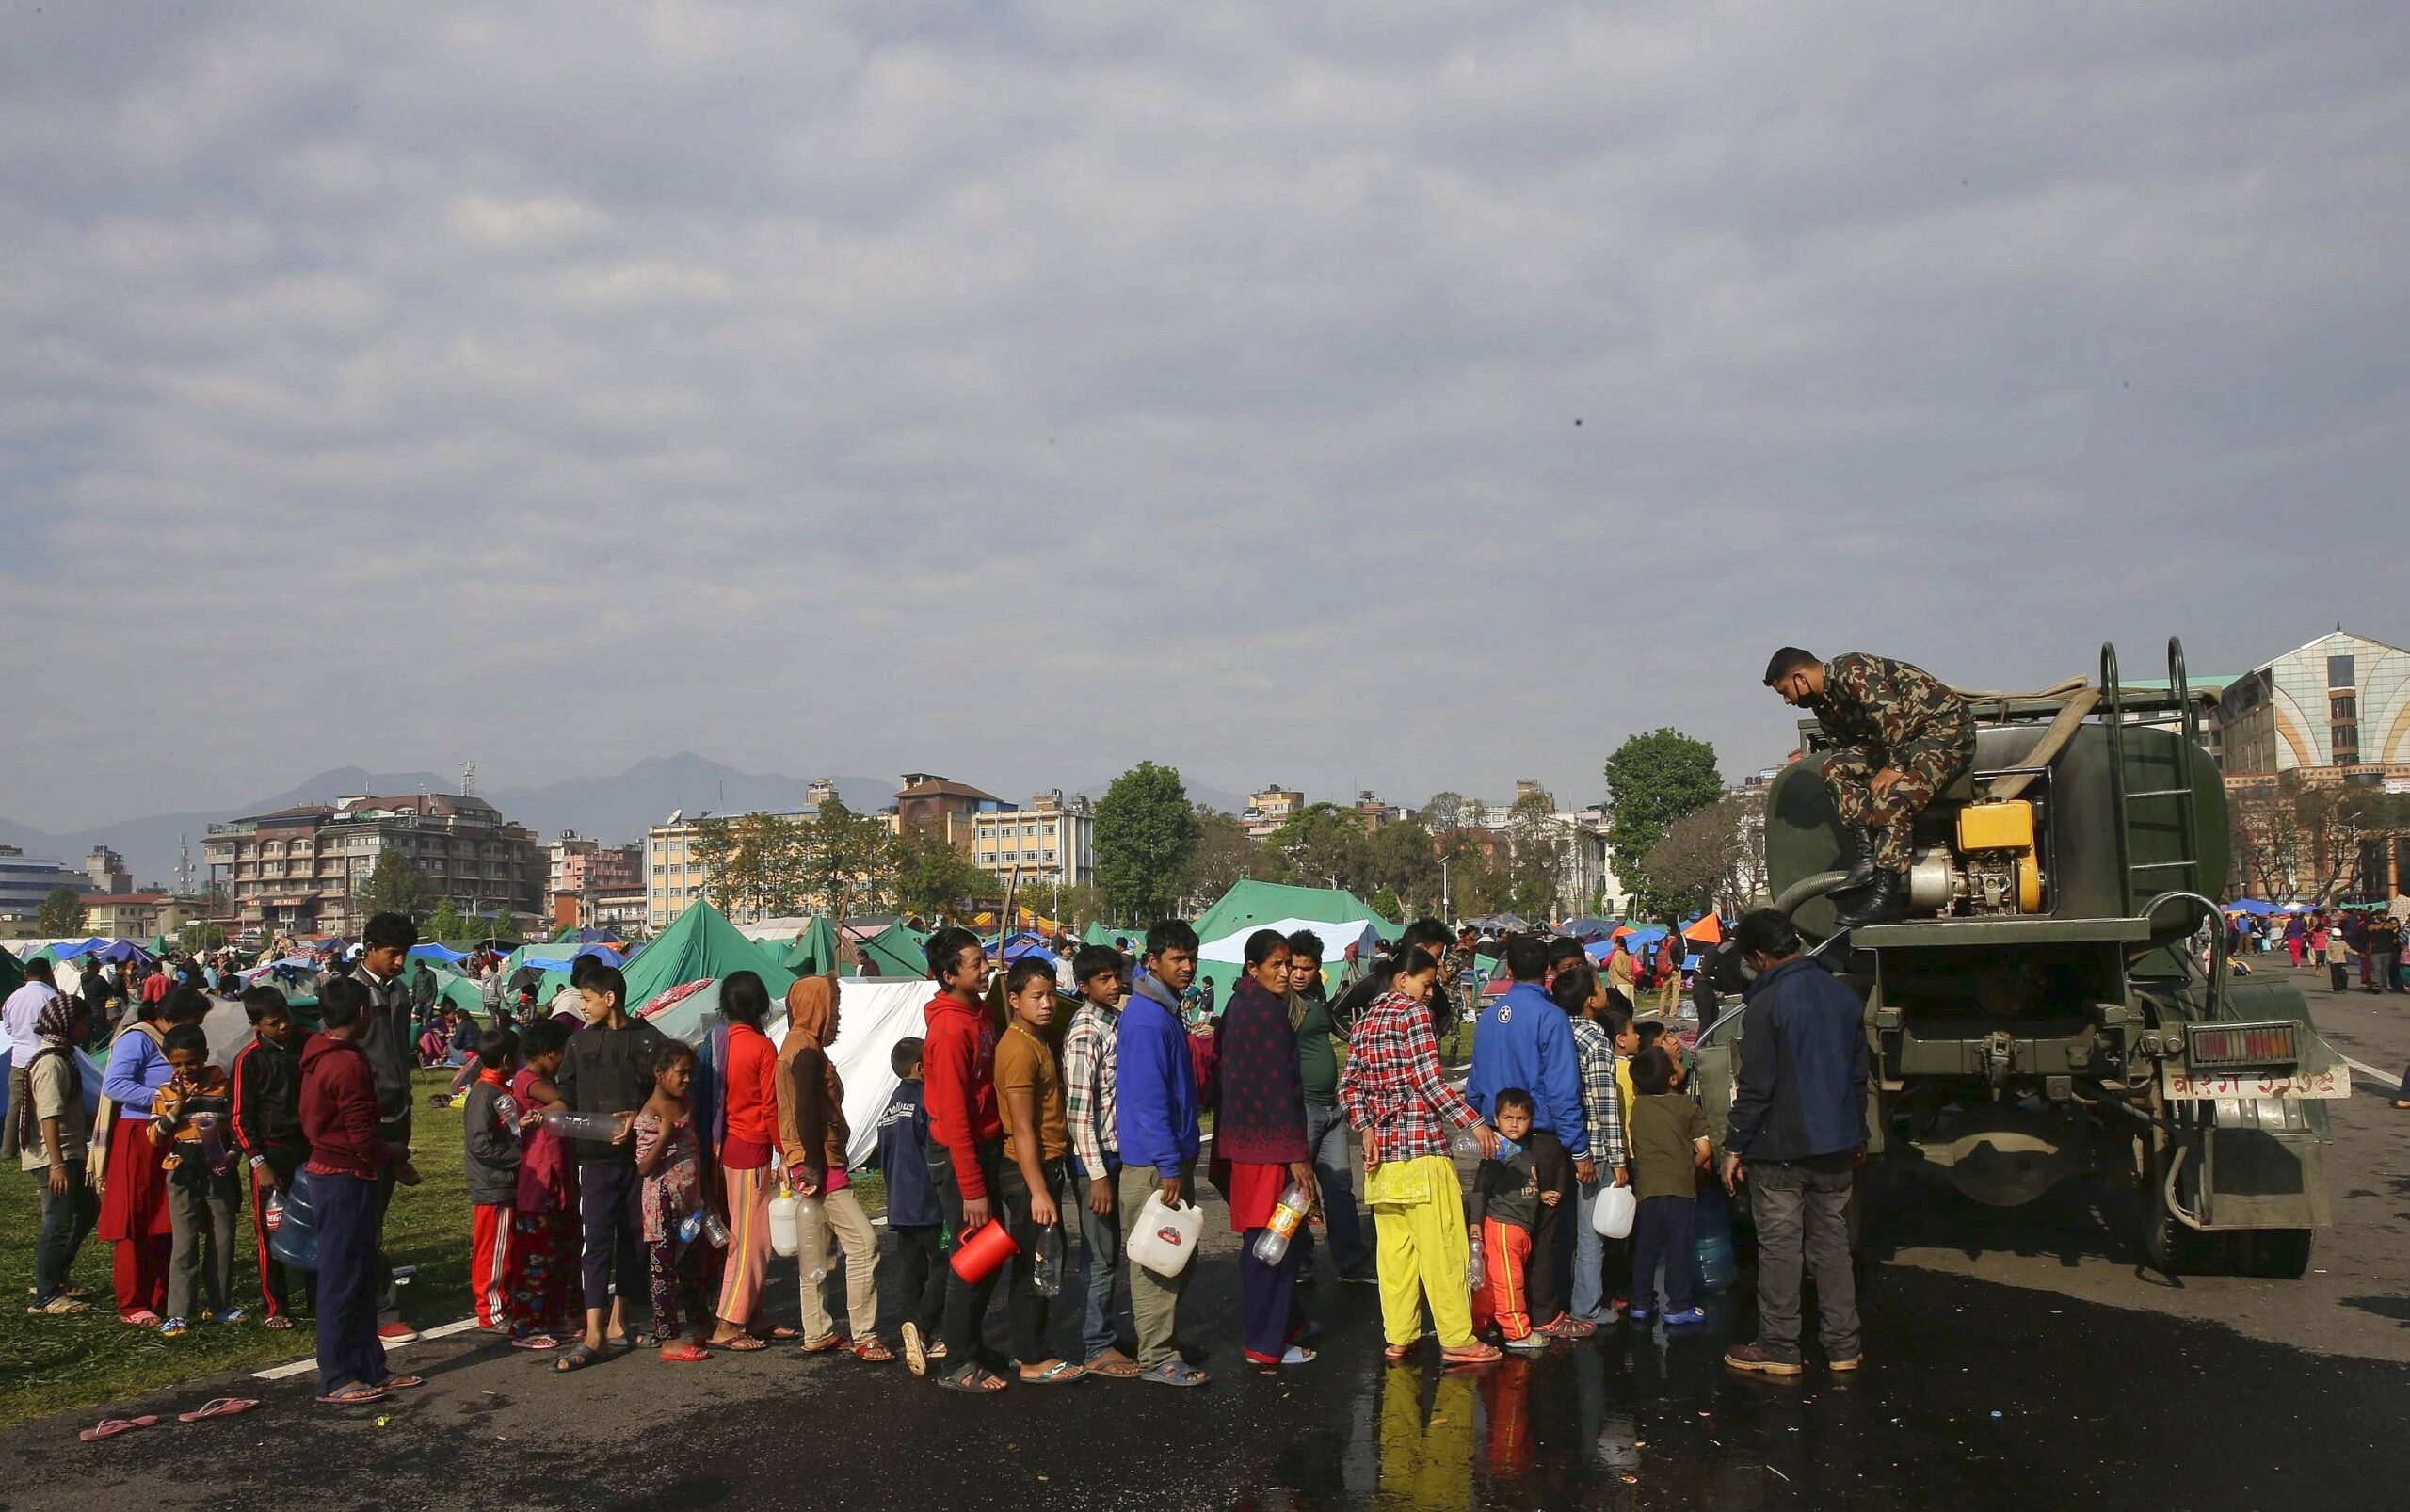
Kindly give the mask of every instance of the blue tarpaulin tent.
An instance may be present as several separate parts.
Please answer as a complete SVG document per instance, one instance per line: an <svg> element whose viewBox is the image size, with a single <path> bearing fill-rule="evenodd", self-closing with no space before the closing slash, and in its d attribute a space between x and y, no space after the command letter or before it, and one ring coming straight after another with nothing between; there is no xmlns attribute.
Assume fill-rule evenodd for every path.
<svg viewBox="0 0 2410 1512"><path fill-rule="evenodd" d="M408 954L410 958L429 960L443 964L450 964L467 958L468 952L456 951L439 942L426 942L412 947Z"/></svg>

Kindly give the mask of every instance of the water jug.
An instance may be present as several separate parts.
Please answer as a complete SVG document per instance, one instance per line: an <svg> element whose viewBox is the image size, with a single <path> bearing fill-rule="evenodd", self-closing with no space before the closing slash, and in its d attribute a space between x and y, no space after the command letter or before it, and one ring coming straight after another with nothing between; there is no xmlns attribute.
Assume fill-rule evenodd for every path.
<svg viewBox="0 0 2410 1512"><path fill-rule="evenodd" d="M317 1267L317 1242L309 1177L306 1170L297 1170L285 1193L281 1218L270 1239L269 1247L276 1259L296 1269L314 1271Z"/></svg>
<svg viewBox="0 0 2410 1512"><path fill-rule="evenodd" d="M1609 1186L1599 1192L1593 1207L1592 1223L1595 1232L1605 1238L1620 1240L1629 1237L1633 1228L1637 1206L1636 1195L1629 1184Z"/></svg>
<svg viewBox="0 0 2410 1512"><path fill-rule="evenodd" d="M1294 1233L1304 1223L1310 1210L1311 1198L1302 1182L1293 1180L1283 1193L1254 1247L1255 1260L1265 1265L1277 1265L1284 1260Z"/></svg>
<svg viewBox="0 0 2410 1512"><path fill-rule="evenodd" d="M1700 1289L1708 1295L1721 1295L1735 1282L1737 1268L1728 1208L1721 1193L1711 1190L1701 1192L1696 1207L1695 1252Z"/></svg>
<svg viewBox="0 0 2410 1512"><path fill-rule="evenodd" d="M1159 1191L1150 1193L1133 1228L1125 1251L1129 1260L1165 1279L1177 1276L1188 1265L1201 1233L1203 1216L1201 1208L1195 1204L1165 1205Z"/></svg>
<svg viewBox="0 0 2410 1512"><path fill-rule="evenodd" d="M619 1115L555 1108L544 1112L543 1121L546 1128L558 1138L578 1139L608 1144L616 1138L624 1121Z"/></svg>
<svg viewBox="0 0 2410 1512"><path fill-rule="evenodd" d="M950 1262L954 1273L965 1285L976 1286L1019 1251L1020 1247L1002 1222L991 1220L958 1245Z"/></svg>
<svg viewBox="0 0 2410 1512"><path fill-rule="evenodd" d="M806 1286L815 1286L828 1277L831 1247L829 1231L822 1202L817 1196L797 1194L795 1214L800 1253L806 1258L800 1278Z"/></svg>
<svg viewBox="0 0 2410 1512"><path fill-rule="evenodd" d="M772 1248L779 1257L792 1258L800 1251L798 1211L800 1200L791 1190L782 1184L766 1206Z"/></svg>

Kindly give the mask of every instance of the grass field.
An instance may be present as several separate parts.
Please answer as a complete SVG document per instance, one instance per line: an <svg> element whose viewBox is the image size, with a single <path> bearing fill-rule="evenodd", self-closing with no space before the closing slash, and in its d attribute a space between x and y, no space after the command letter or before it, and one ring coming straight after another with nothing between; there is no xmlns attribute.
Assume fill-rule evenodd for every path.
<svg viewBox="0 0 2410 1512"><path fill-rule="evenodd" d="M0 1282L0 1424L117 1401L185 1380L232 1370L254 1370L313 1353L313 1327L306 1316L290 1331L272 1332L259 1326L260 1295L247 1198L238 1214L233 1300L249 1310L252 1320L231 1326L199 1326L174 1342L119 1322L110 1297L112 1246L89 1238L76 1259L72 1279L96 1293L93 1312L68 1319L28 1317L21 1301L31 1282L32 1241L39 1231L40 1197L36 1175L0 1170L0 1232L8 1235ZM452 1072L432 1070L416 1075L413 1143L422 1184L397 1192L388 1221L387 1241L394 1263L416 1265L418 1273L402 1294L404 1312L414 1324L430 1325L462 1316L469 1307L468 1268L469 1205L465 1193L459 1116L426 1105L427 1095L447 1089Z"/></svg>
<svg viewBox="0 0 2410 1512"><path fill-rule="evenodd" d="M313 1354L315 1333L306 1316L290 1331L271 1332L258 1325L260 1295L247 1197L238 1213L233 1299L251 1312L253 1320L232 1326L198 1326L175 1342L119 1323L110 1298L112 1246L90 1238L78 1255L72 1279L96 1293L94 1312L69 1319L31 1318L15 1300L31 1285L32 1240L39 1231L40 1198L37 1176L0 1170L0 1424L115 1402L183 1381L233 1370L254 1370ZM468 1316L472 1305L468 1279L471 1212L465 1191L460 1115L426 1105L427 1096L449 1088L449 1070L416 1073L413 1147L422 1184L397 1191L386 1230L390 1257L395 1265L415 1265L418 1273L402 1292L403 1315L423 1327ZM883 1211L883 1182L875 1171L855 1177L860 1198L874 1214Z"/></svg>

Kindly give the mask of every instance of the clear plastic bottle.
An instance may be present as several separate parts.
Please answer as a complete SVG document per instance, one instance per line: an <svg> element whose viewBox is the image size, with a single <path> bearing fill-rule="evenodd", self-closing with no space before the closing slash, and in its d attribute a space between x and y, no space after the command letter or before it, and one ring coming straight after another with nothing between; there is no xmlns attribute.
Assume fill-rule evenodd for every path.
<svg viewBox="0 0 2410 1512"><path fill-rule="evenodd" d="M265 1229L272 1235L281 1227L284 1214L284 1203L282 1191L272 1189L265 1204L264 1213Z"/></svg>
<svg viewBox="0 0 2410 1512"><path fill-rule="evenodd" d="M681 1225L679 1232L682 1242L692 1244L699 1238L705 1238L714 1247L726 1248L731 1235L725 1225L715 1214L707 1209L699 1209L686 1216Z"/></svg>
<svg viewBox="0 0 2410 1512"><path fill-rule="evenodd" d="M1478 1237L1473 1237L1469 1248L1469 1258L1467 1267L1467 1283L1469 1291L1480 1292L1486 1286L1486 1265L1484 1247Z"/></svg>
<svg viewBox="0 0 2410 1512"><path fill-rule="evenodd" d="M829 1275L829 1231L821 1202L815 1195L796 1194L796 1215L800 1254L803 1258L802 1280L804 1284L816 1286Z"/></svg>
<svg viewBox="0 0 2410 1512"><path fill-rule="evenodd" d="M1451 1153L1460 1158L1483 1158L1483 1150L1474 1129L1459 1131L1450 1141ZM1504 1159L1519 1153L1523 1147L1500 1135L1497 1139L1498 1149L1495 1158Z"/></svg>
<svg viewBox="0 0 2410 1512"><path fill-rule="evenodd" d="M557 1137L578 1139L607 1143L616 1138L624 1121L619 1115L554 1108L546 1111L543 1117L544 1126Z"/></svg>
<svg viewBox="0 0 2410 1512"><path fill-rule="evenodd" d="M1311 1199L1302 1182L1293 1180L1282 1195L1254 1248L1254 1256L1261 1264L1277 1265L1284 1260L1294 1233L1304 1223L1311 1206Z"/></svg>
<svg viewBox="0 0 2410 1512"><path fill-rule="evenodd" d="M1049 1230L1039 1238L1034 1259L1033 1284L1039 1296L1053 1297L1059 1294L1063 1278L1062 1231L1059 1226Z"/></svg>

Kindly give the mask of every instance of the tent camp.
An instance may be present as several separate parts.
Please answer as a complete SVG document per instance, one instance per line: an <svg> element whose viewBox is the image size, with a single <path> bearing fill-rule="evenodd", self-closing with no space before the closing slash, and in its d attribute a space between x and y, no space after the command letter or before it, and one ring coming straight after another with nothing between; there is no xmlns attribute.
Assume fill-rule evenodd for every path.
<svg viewBox="0 0 2410 1512"><path fill-rule="evenodd" d="M410 958L429 960L437 963L449 964L467 958L468 952L454 950L439 942L428 941L411 947L408 954Z"/></svg>
<svg viewBox="0 0 2410 1512"><path fill-rule="evenodd" d="M927 970L924 950L927 936L898 921L862 943L860 950L876 965L881 977L907 977L925 979Z"/></svg>
<svg viewBox="0 0 2410 1512"><path fill-rule="evenodd" d="M1684 926L1682 933L1683 939L1694 943L1711 944L1720 943L1725 937L1720 918L1711 912Z"/></svg>
<svg viewBox="0 0 2410 1512"><path fill-rule="evenodd" d="M843 958L836 930L827 917L814 917L779 954L780 964L799 975L827 974L838 971Z"/></svg>
<svg viewBox="0 0 2410 1512"><path fill-rule="evenodd" d="M1360 946L1359 955L1403 934L1402 927L1380 918L1369 906L1345 890L1306 888L1242 879L1193 923L1200 941L1199 976L1213 975L1223 993L1234 986L1246 937L1261 928L1275 928L1285 934L1310 928L1325 941L1325 979L1334 986L1346 973L1345 949L1352 944Z"/></svg>
<svg viewBox="0 0 2410 1512"><path fill-rule="evenodd" d="M13 991L25 980L24 966L14 955L0 949L0 996Z"/></svg>
<svg viewBox="0 0 2410 1512"><path fill-rule="evenodd" d="M1127 948L1134 953L1142 949L1145 933L1144 928L1108 925L1099 923L1091 923L1082 936L1084 943L1114 948L1117 940L1127 941Z"/></svg>
<svg viewBox="0 0 2410 1512"><path fill-rule="evenodd" d="M796 975L779 963L773 953L741 935L717 909L700 901L688 908L625 969L629 1006L639 1006L671 988L692 981L721 978L737 970L751 970L761 976L774 1002L781 1000Z"/></svg>

